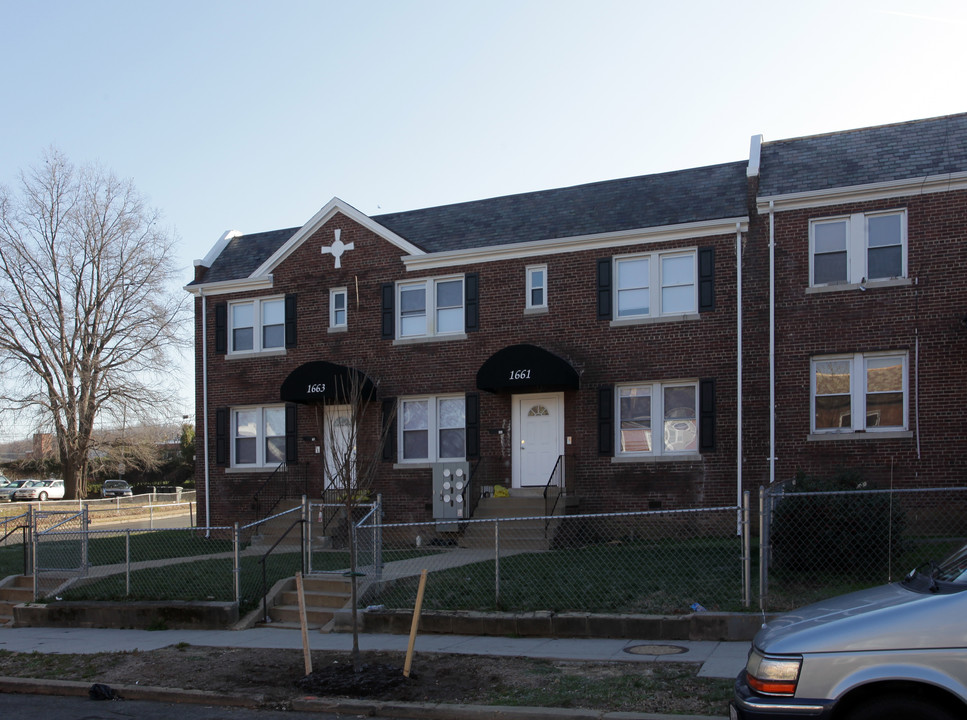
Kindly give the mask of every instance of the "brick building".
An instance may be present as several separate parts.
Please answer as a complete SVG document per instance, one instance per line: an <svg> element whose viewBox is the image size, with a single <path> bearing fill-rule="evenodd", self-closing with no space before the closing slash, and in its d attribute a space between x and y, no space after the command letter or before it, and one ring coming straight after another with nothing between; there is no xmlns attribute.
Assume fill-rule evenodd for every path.
<svg viewBox="0 0 967 720"><path fill-rule="evenodd" d="M805 471L822 471L845 465L890 472L900 483L952 483L963 451L967 292L956 274L967 258L967 114L769 143L754 137L749 159L738 162L372 217L334 198L302 227L255 234L226 233L202 261L188 290L195 295L199 460L196 476L214 523L255 517L254 493L299 471L315 497L334 482L324 460L328 449L346 441L337 428L349 418L338 388L352 377L363 379L375 412L360 433L357 452L381 458L375 483L391 520L439 518L442 470L460 470L469 481L462 518L472 513L472 496L497 484L520 490L563 487L572 512L733 505L742 491ZM378 444L382 417L388 441Z"/></svg>

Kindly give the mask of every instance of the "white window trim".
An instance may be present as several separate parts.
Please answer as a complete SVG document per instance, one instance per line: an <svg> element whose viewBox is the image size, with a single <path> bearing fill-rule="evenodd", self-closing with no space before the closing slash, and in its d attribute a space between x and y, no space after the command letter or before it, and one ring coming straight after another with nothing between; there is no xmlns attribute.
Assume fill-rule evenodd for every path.
<svg viewBox="0 0 967 720"><path fill-rule="evenodd" d="M891 351L817 356L810 359L810 423L811 435L819 437L863 433L895 437L909 430L909 407L910 395L909 391L908 352ZM866 360L885 357L902 359L903 426L875 426L867 427L866 388ZM823 428L816 428L816 373L815 369L817 362L835 361L844 360L849 362L850 379L851 427Z"/></svg>
<svg viewBox="0 0 967 720"><path fill-rule="evenodd" d="M230 445L230 468L238 470L276 468L281 463L275 462L266 462L265 455L266 429L265 410L283 410L283 424L284 421L285 404L280 404L270 405L240 406L231 408L230 415L229 441ZM237 416L239 412L248 412L255 410L258 414L256 433L256 463L238 463L236 456L236 440ZM283 425L283 436L273 436L285 438L285 429Z"/></svg>
<svg viewBox="0 0 967 720"><path fill-rule="evenodd" d="M465 395L456 394L454 395L429 395L401 397L398 401L397 424L397 464L401 466L427 465L429 463L457 461L465 460L465 458L449 458L440 459L439 454L439 433L441 428L439 422L439 404L441 400L456 399L465 400ZM404 413L403 406L405 402L423 402L427 402L428 410L427 430L428 434L428 456L423 458L404 458ZM464 406L464 431L466 434L466 406ZM466 437L464 447L466 451Z"/></svg>
<svg viewBox="0 0 967 720"><path fill-rule="evenodd" d="M233 302L229 303L227 310L228 318L228 356L235 355L240 356L258 353L285 353L285 295L276 296ZM281 300L283 309L283 344L279 346L266 348L262 346L263 341L262 304ZM234 346L234 308L245 305L251 305L253 312L253 349L241 350L236 350Z"/></svg>
<svg viewBox="0 0 967 720"><path fill-rule="evenodd" d="M525 309L532 310L546 309L548 306L548 281L547 264L542 265L530 265L525 268L526 280L526 302ZM543 302L538 304L532 303L532 291L538 287L542 290ZM540 286L535 286L533 282L533 274L537 272L543 272L543 282Z"/></svg>
<svg viewBox="0 0 967 720"><path fill-rule="evenodd" d="M348 289L344 287L330 289L329 300L329 328L336 330L346 329L348 326ZM340 295L343 297L343 311L346 319L341 323L337 322L336 315L335 298Z"/></svg>
<svg viewBox="0 0 967 720"><path fill-rule="evenodd" d="M894 208L886 210L809 219L809 287L814 288L843 289L860 289L869 285L908 284L895 282L908 278L908 251L907 212L906 208ZM895 215L900 215L901 249L901 274L895 277L869 279L867 268L868 221L871 217ZM817 284L815 280L815 226L842 221L846 222L846 241L847 275L844 281Z"/></svg>
<svg viewBox="0 0 967 720"><path fill-rule="evenodd" d="M698 380L691 379L656 382L629 382L615 385L613 401L614 405L614 457L616 461L622 460L657 458L675 459L695 457L699 456L699 434L700 410L699 405L700 393ZM622 451L621 446L621 422L620 391L625 388L651 386L652 447L650 451L642 452ZM664 450L664 390L673 387L690 387L694 388L695 408L695 449L678 451ZM655 432L656 418L659 425L658 441L655 440Z"/></svg>
<svg viewBox="0 0 967 720"><path fill-rule="evenodd" d="M698 252L696 247L666 251L615 256L613 260L612 304L614 309L612 324L619 324L651 319L663 318L668 319L698 317ZM619 304L619 264L623 261L642 259L649 259L649 310L648 314L621 315ZM662 275L662 259L688 255L692 260L692 309L684 311L666 311L662 305L663 280Z"/></svg>
<svg viewBox="0 0 967 720"><path fill-rule="evenodd" d="M465 275L455 275L427 278L422 280L397 282L395 290L395 309L396 339L403 342L438 337L465 337L465 314L462 321L460 330L449 332L438 332L436 328L437 317L436 292L436 286L441 283L459 281L461 286L460 296L461 300L460 304L461 312L465 313L466 305L466 298ZM420 287L424 286L426 302L425 306L426 332L422 334L414 334L404 335L402 331L402 293L406 290Z"/></svg>

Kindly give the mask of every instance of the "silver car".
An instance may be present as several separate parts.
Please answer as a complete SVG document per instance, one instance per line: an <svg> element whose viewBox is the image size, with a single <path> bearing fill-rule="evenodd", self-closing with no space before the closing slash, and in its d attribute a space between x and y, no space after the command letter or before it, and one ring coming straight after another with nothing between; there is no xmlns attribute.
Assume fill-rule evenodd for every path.
<svg viewBox="0 0 967 720"><path fill-rule="evenodd" d="M27 483L32 481L28 479L22 480L15 480L0 488L0 502L12 502L14 492L19 489Z"/></svg>
<svg viewBox="0 0 967 720"><path fill-rule="evenodd" d="M931 563L911 572L903 581L825 600L781 616L756 633L745 671L738 676L730 712L732 720L756 719L825 718L833 720L950 720L967 718L967 545L939 566Z"/></svg>

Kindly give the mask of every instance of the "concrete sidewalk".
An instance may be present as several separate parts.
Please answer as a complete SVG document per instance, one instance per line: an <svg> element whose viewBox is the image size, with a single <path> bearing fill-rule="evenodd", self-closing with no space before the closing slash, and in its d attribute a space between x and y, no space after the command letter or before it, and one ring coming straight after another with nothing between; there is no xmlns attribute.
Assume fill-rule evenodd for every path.
<svg viewBox="0 0 967 720"><path fill-rule="evenodd" d="M692 662L701 664L699 677L734 678L744 666L749 644L744 642L684 641L652 641L640 639L562 638L528 638L485 636L463 636L428 634L418 636L415 646L416 653L448 653L493 656L517 656L548 659L599 662ZM252 648L302 649L300 630L273 628L255 628L237 631L223 630L148 630L23 627L0 629L0 650L64 654L150 650L183 643L198 646ZM361 634L359 640L361 650L406 652L408 636L393 634ZM352 646L352 635L309 632L311 650L349 651Z"/></svg>

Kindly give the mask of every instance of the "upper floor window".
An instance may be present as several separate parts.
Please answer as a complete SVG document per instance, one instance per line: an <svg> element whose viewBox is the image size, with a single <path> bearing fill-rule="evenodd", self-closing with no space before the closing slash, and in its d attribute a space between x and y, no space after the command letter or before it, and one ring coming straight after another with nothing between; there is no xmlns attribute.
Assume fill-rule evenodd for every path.
<svg viewBox="0 0 967 720"><path fill-rule="evenodd" d="M547 308L547 265L539 265L526 267L526 291L527 295L526 304L526 309Z"/></svg>
<svg viewBox="0 0 967 720"><path fill-rule="evenodd" d="M617 319L695 313L697 309L696 252L692 250L683 252L655 253L615 258L615 315Z"/></svg>
<svg viewBox="0 0 967 720"><path fill-rule="evenodd" d="M286 412L284 406L268 406L266 407L238 408L232 410L231 419L232 426L231 465L235 467L274 467L286 460Z"/></svg>
<svg viewBox="0 0 967 720"><path fill-rule="evenodd" d="M621 385L616 388L618 448L618 455L672 455L682 453L697 453L699 449L698 423L699 415L697 382L652 383ZM658 438L653 437L657 431Z"/></svg>
<svg viewBox="0 0 967 720"><path fill-rule="evenodd" d="M907 226L905 210L876 213L857 213L847 216L811 220L810 225L810 285L857 284L867 281L906 277Z"/></svg>
<svg viewBox="0 0 967 720"><path fill-rule="evenodd" d="M346 288L339 288L330 290L330 328L347 328L347 292Z"/></svg>
<svg viewBox="0 0 967 720"><path fill-rule="evenodd" d="M907 377L907 357L905 353L858 353L847 355L816 357L811 360L811 376L812 431L817 433L895 430L906 430L908 396Z"/></svg>
<svg viewBox="0 0 967 720"><path fill-rule="evenodd" d="M285 347L285 302L283 298L271 298L230 304L230 324L231 352L250 352Z"/></svg>
<svg viewBox="0 0 967 720"><path fill-rule="evenodd" d="M400 413L403 421L398 423L399 431L400 462L415 461L425 462L449 459L462 459L466 457L466 401L464 396L442 397L409 398L400 400Z"/></svg>
<svg viewBox="0 0 967 720"><path fill-rule="evenodd" d="M397 286L398 298L398 337L403 338L463 333L465 313L464 306L464 277L433 278L414 282L401 283Z"/></svg>

